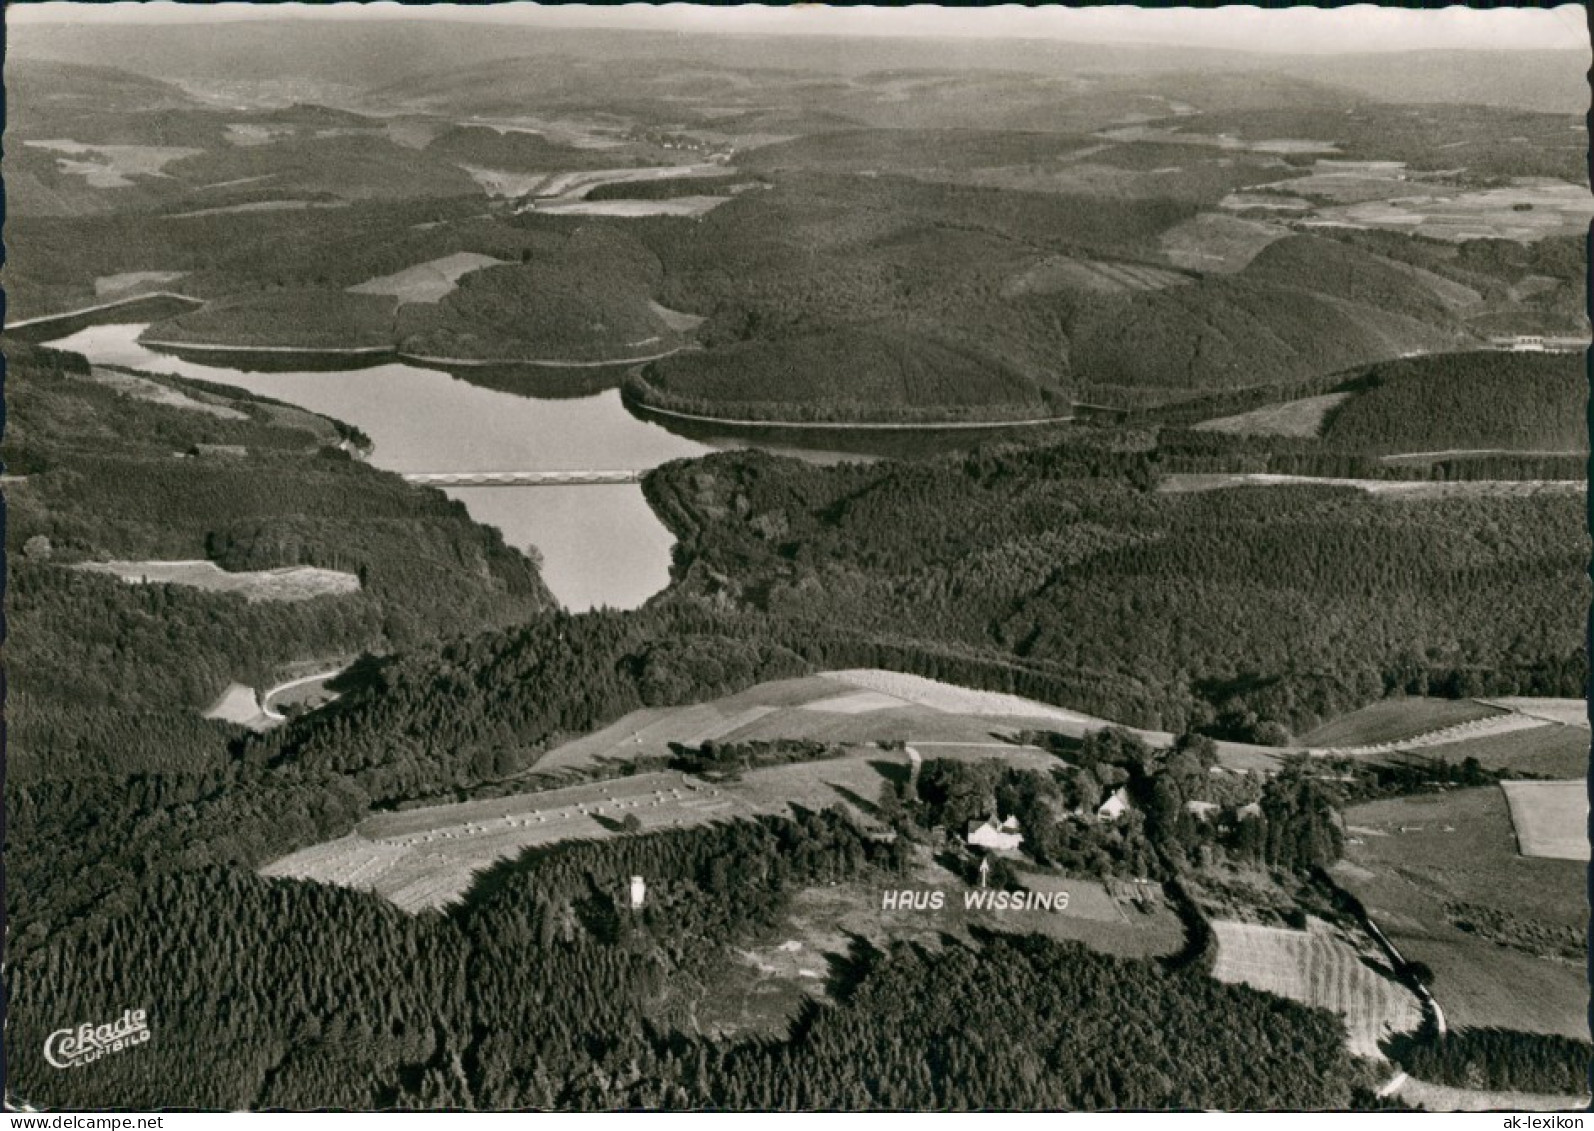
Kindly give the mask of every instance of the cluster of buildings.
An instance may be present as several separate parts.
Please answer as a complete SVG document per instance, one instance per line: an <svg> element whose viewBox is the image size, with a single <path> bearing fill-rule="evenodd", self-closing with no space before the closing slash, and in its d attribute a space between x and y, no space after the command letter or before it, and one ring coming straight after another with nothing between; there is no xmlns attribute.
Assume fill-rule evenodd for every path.
<svg viewBox="0 0 1594 1131"><path fill-rule="evenodd" d="M994 815L982 821L969 821L964 840L968 846L981 848L994 852L1016 852L1023 841L1022 831L1016 816L999 819ZM1127 813L1131 807L1127 787L1120 786L1095 809L1095 819L1104 822L1116 821Z"/></svg>

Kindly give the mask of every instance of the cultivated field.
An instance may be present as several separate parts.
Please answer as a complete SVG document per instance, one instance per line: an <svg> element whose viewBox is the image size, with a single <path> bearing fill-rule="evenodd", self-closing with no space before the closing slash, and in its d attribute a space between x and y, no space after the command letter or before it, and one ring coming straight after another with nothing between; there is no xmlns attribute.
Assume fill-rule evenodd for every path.
<svg viewBox="0 0 1594 1131"><path fill-rule="evenodd" d="M304 210L314 208L338 208L348 206L344 201L317 201L301 199L279 199L277 200L254 201L187 211L170 214L173 219L186 219L236 213L254 213Z"/></svg>
<svg viewBox="0 0 1594 1131"><path fill-rule="evenodd" d="M164 167L171 162L204 152L196 148L135 145L89 145L65 139L53 140L28 140L22 144L68 155L57 158L59 170L64 173L83 176L90 187L107 189L133 186L132 176L162 176Z"/></svg>
<svg viewBox="0 0 1594 1131"><path fill-rule="evenodd" d="M1405 958L1426 963L1436 974L1429 986L1452 1028L1491 1026L1587 1038L1587 988L1582 953L1586 944L1587 916L1585 865L1572 861L1520 856L1504 791L1490 786L1374 801L1346 810L1347 858L1333 869L1337 880L1359 898Z"/></svg>
<svg viewBox="0 0 1594 1131"><path fill-rule="evenodd" d="M1065 727L1096 729L1109 724L1106 720L1012 695L966 688L914 675L875 669L837 671L826 673L832 679L905 702L915 703L939 712L985 717L994 717L1043 721Z"/></svg>
<svg viewBox="0 0 1594 1131"><path fill-rule="evenodd" d="M668 754L670 743L804 739L843 744L911 743L927 757L1002 758L1024 764L1039 764L1052 756L1011 743L1010 736L1023 729L1044 729L1079 737L1109 725L1110 721L1010 695L973 690L912 675L879 670L853 670L763 684L736 695L696 705L633 712L608 727L555 748L541 758L526 776L548 777L584 773L600 767ZM1219 752L1223 765L1240 770L1267 770L1278 766L1281 750L1220 741ZM1173 738L1165 732L1135 731L1152 744L1167 745Z"/></svg>
<svg viewBox="0 0 1594 1131"><path fill-rule="evenodd" d="M455 290L459 279L470 272L506 262L490 256L469 252L460 252L410 267L396 273L371 279L347 289L355 293L389 295L408 303L436 303Z"/></svg>
<svg viewBox="0 0 1594 1131"><path fill-rule="evenodd" d="M1325 208L1303 224L1363 228L1384 228L1431 238L1458 242L1476 239L1499 239L1530 242L1548 237L1584 234L1594 213L1594 202L1585 188L1545 178L1521 179L1508 188L1463 192L1432 185L1409 185L1407 195ZM1301 191L1299 181L1287 182L1291 191Z"/></svg>
<svg viewBox="0 0 1594 1131"><path fill-rule="evenodd" d="M1523 714L1555 723L1589 729L1590 723L1587 703L1584 699L1561 698L1503 697L1479 701Z"/></svg>
<svg viewBox="0 0 1594 1131"><path fill-rule="evenodd" d="M1395 742L1451 727L1504 714L1507 708L1490 706L1474 700L1454 700L1414 696L1383 700L1335 719L1319 727L1302 738L1301 744L1310 747L1343 747Z"/></svg>
<svg viewBox="0 0 1594 1131"><path fill-rule="evenodd" d="M1337 932L1316 919L1307 931L1219 920L1211 924L1218 937L1218 959L1212 975L1222 981L1240 983L1339 1014L1346 1022L1351 1052L1361 1057L1382 1058L1380 1042L1393 1035L1417 1030L1423 1021L1423 1011L1415 995L1383 968L1382 962L1358 950Z"/></svg>
<svg viewBox="0 0 1594 1131"><path fill-rule="evenodd" d="M376 815L361 823L354 834L283 857L260 870L263 876L289 876L373 891L409 911L442 906L462 898L479 870L530 848L571 840L601 839L623 833L621 822L634 816L642 833L764 815L786 815L794 804L814 811L842 804L867 825L887 769L907 775L907 755L860 747L847 757L750 771L737 781L714 785L672 770L646 773L536 792Z"/></svg>
<svg viewBox="0 0 1594 1131"><path fill-rule="evenodd" d="M1458 742L1426 746L1421 749L1421 757L1458 762L1473 756L1486 770L1509 769L1517 773L1552 778L1568 778L1586 774L1589 760L1590 736L1586 728L1551 724Z"/></svg>
<svg viewBox="0 0 1594 1131"><path fill-rule="evenodd" d="M1588 828L1589 805L1586 779L1563 781L1510 781L1501 783L1507 798L1520 852L1525 856L1577 861L1590 861L1590 846Z"/></svg>
<svg viewBox="0 0 1594 1131"><path fill-rule="evenodd" d="M654 773L542 792L379 815L366 820L353 834L284 857L261 868L261 875L294 877L376 892L408 911L442 907L461 898L479 870L530 848L570 840L602 839L616 834L624 817L634 814L645 831L700 824L753 813L752 808L719 789L677 773Z"/></svg>
<svg viewBox="0 0 1594 1131"><path fill-rule="evenodd" d="M1204 421L1194 426L1194 430L1241 435L1268 435L1310 437L1318 435L1328 412L1353 395L1348 393L1331 393L1267 406L1240 414Z"/></svg>
<svg viewBox="0 0 1594 1131"><path fill-rule="evenodd" d="M305 566L299 566L257 571L225 571L211 562L200 560L174 561L115 561L78 563L70 568L115 576L131 584L172 584L193 587L212 592L239 593L248 601L299 601L358 592L361 586L358 577L352 573Z"/></svg>

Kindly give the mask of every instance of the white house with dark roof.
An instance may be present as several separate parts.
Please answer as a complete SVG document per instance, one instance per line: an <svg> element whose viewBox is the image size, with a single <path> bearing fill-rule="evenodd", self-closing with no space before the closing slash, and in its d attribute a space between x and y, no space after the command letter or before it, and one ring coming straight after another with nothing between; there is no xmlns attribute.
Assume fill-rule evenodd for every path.
<svg viewBox="0 0 1594 1131"><path fill-rule="evenodd" d="M1098 808L1096 814L1099 820L1105 822L1115 821L1122 817L1131 807L1127 787L1119 786Z"/></svg>
<svg viewBox="0 0 1594 1131"><path fill-rule="evenodd" d="M969 846L985 848L994 851L1015 851L1024 840L1018 820L1012 816L1000 821L993 816L983 821L969 821L965 840Z"/></svg>

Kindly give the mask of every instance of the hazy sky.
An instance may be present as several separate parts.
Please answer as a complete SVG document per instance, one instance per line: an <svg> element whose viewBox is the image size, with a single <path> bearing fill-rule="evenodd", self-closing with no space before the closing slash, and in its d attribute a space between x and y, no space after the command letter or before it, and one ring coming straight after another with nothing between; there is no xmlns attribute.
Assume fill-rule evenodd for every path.
<svg viewBox="0 0 1594 1131"><path fill-rule="evenodd" d="M49 2L7 4L8 24L69 20L88 22L217 21L273 14L300 19L346 19L377 13L403 18L502 21L545 26L618 27L745 34L801 34L1053 38L1091 42L1131 42L1293 52L1373 51L1423 49L1589 49L1585 10L1579 4L1483 11L1457 6L1439 10L1389 8L1366 4L1332 10L1308 6L1276 11L1241 5L1215 9L1148 9L1126 6L1084 8L1007 6L976 10L919 5L903 8L830 8L819 5L704 7L689 4L602 6L516 3L475 6L342 3L328 6L264 3L179 4L161 0L146 3L78 4Z"/></svg>

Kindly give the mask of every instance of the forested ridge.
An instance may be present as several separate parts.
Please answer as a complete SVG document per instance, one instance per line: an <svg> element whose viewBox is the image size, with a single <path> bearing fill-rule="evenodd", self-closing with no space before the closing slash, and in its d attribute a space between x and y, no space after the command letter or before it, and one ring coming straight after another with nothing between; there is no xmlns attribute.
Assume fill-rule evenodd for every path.
<svg viewBox="0 0 1594 1131"><path fill-rule="evenodd" d="M1512 449L1576 453L1588 450L1587 406L1589 385L1585 355L1489 352L1404 360L1372 368L1365 382L1371 387L1332 411L1324 427L1324 443L1371 453L1432 451L1446 449Z"/></svg>
<svg viewBox="0 0 1594 1131"><path fill-rule="evenodd" d="M11 687L9 766L13 782L27 781L47 759L49 777L208 767L219 752L221 731L196 716L232 680L262 686L287 662L409 647L439 636L512 623L552 605L533 564L439 493L414 491L395 476L364 466L338 446L350 433L308 413L230 392L225 398L191 387L199 409L158 406L93 379L78 357L11 346L8 351L7 468L16 477L7 489ZM297 602L255 602L178 585L137 585L68 568L75 563L110 560L212 560L233 571L307 565L348 572L361 580L360 592ZM225 446L230 453L212 458L192 454L201 445Z"/></svg>
<svg viewBox="0 0 1594 1131"><path fill-rule="evenodd" d="M1051 689L1041 697L1134 725L1248 731L1268 721L1295 732L1389 693L1580 695L1586 678L1580 610L1587 602L1582 500L1465 498L1397 502L1333 487L1246 489L1179 495L1146 490L1159 472L1156 454L1111 443L1065 442L1003 448L918 463L818 468L762 454L736 453L662 467L645 483L650 500L678 538L675 598L770 614L816 643L850 631L911 652L954 651L1008 663Z"/></svg>

